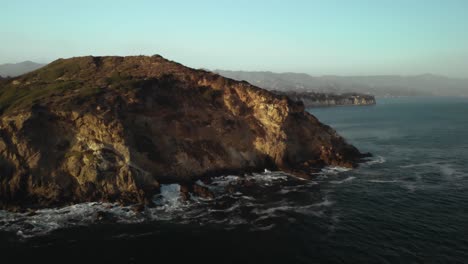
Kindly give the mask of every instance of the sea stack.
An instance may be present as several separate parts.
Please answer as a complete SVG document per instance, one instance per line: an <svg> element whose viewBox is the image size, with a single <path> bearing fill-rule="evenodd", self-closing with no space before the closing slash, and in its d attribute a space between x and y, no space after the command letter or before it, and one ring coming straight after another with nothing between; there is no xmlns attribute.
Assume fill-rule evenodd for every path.
<svg viewBox="0 0 468 264"><path fill-rule="evenodd" d="M311 170L329 165L355 167L364 156L330 128L305 111L302 103L294 101L283 95L277 95L245 82L235 81L207 71L192 69L158 56L104 57L92 56L58 60L36 71L15 78L0 80L0 207L40 207L90 201L118 201L126 203L142 203L158 191L160 183L178 182L189 183L201 178L227 174L279 169L307 178Z"/></svg>

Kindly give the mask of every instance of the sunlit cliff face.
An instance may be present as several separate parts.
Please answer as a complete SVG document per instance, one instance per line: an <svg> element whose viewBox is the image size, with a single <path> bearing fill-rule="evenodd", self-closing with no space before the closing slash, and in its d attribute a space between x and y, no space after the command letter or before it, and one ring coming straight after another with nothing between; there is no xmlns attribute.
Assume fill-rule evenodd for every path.
<svg viewBox="0 0 468 264"><path fill-rule="evenodd" d="M279 168L309 178L309 171L328 165L355 166L361 155L358 150L348 144L332 130L304 111L303 105L243 82L234 81L209 72L194 70L166 60L159 56L141 57L87 57L59 60L42 69L2 83L0 101L4 102L0 122L0 154L2 159L4 176L0 186L4 204L14 203L47 205L57 203L101 200L144 203L154 193L158 191L161 182L191 182L202 177L216 176L230 172L237 173Z"/></svg>

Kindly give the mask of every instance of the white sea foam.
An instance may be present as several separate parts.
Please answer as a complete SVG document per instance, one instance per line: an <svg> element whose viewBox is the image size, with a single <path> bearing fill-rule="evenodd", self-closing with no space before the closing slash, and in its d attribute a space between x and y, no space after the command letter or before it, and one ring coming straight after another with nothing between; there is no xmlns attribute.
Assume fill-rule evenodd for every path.
<svg viewBox="0 0 468 264"><path fill-rule="evenodd" d="M451 166L452 165L445 164L440 166L440 170L442 174L442 175L446 176L450 176L448 177L455 175L457 172L458 171Z"/></svg>
<svg viewBox="0 0 468 264"><path fill-rule="evenodd" d="M115 222L120 223L134 223L143 221L144 220L140 217L128 207L124 207L108 203L83 203L56 209L47 209L37 210L34 214L26 213L14 213L2 211L2 220L0 224L0 230L12 232L16 232L18 236L26 238L34 236L46 234L58 229L76 226L88 225L101 220L99 216L99 212L105 212L108 218L115 218Z"/></svg>
<svg viewBox="0 0 468 264"><path fill-rule="evenodd" d="M212 188L212 186L208 184L206 184L200 180L197 180L196 183L197 185L208 188L208 189Z"/></svg>
<svg viewBox="0 0 468 264"><path fill-rule="evenodd" d="M235 218L230 218L229 221L229 225L241 225L249 223L244 219L240 217L233 217Z"/></svg>
<svg viewBox="0 0 468 264"><path fill-rule="evenodd" d="M335 166L328 166L330 167L326 167L321 170L322 173L330 175L330 174L333 175L344 172L352 170L350 168Z"/></svg>
<svg viewBox="0 0 468 264"><path fill-rule="evenodd" d="M377 156L370 158L368 161L364 162L364 165L368 165L369 166L377 164L381 164L386 162L386 159L382 156Z"/></svg>
<svg viewBox="0 0 468 264"><path fill-rule="evenodd" d="M245 178L249 180L255 180L256 182L265 183L271 183L275 181L284 181L288 179L288 177L287 175L280 171L274 171L276 172L260 173L254 173L251 175L247 175Z"/></svg>
<svg viewBox="0 0 468 264"><path fill-rule="evenodd" d="M418 188L416 187L415 183L407 182L401 182L403 183L402 186L402 187L406 189L410 192L412 193L413 192Z"/></svg>
<svg viewBox="0 0 468 264"><path fill-rule="evenodd" d="M215 198L211 200L205 200L194 197L189 201L182 201L180 195L180 184L165 184L161 185L160 193L154 196L155 207L145 207L143 211L136 211L130 206L122 206L111 203L85 203L59 208L38 210L33 213L16 213L0 211L0 230L15 233L19 236L26 238L48 234L55 230L77 226L85 226L100 223L122 223L127 224L148 221L169 221L180 224L195 223L202 225L217 224L229 229L237 225L248 225L252 228L260 230L273 228L272 222L275 217L286 217L288 211L301 214L322 217L326 207L330 206L334 203L326 199L322 201L305 205L298 203L290 196L281 197L282 192L274 191L267 194L273 197L265 198L264 187L277 186L286 192L309 193L312 185L319 184L315 182L307 182L300 184L295 180L285 184L289 180L293 180L286 173L275 171L262 173L257 173L243 177L231 175L213 178L211 184L206 184L200 181L196 183L209 188L215 193ZM230 184L237 185L243 179L254 181L254 189L249 188L244 192L242 183L236 186L240 189L235 193L227 193L224 188Z"/></svg>
<svg viewBox="0 0 468 264"><path fill-rule="evenodd" d="M321 202L315 203L310 206L317 207L329 207L333 205L335 203L327 198L326 198Z"/></svg>
<svg viewBox="0 0 468 264"><path fill-rule="evenodd" d="M251 196L246 196L244 195L240 198L251 201L255 201L256 199L255 198Z"/></svg>
<svg viewBox="0 0 468 264"><path fill-rule="evenodd" d="M431 167L437 164L430 162L427 163L422 163L412 164L400 166L400 168L406 168L423 167L427 166Z"/></svg>
<svg viewBox="0 0 468 264"><path fill-rule="evenodd" d="M213 178L212 181L212 185L223 187L228 186L229 184L237 182L241 178L238 176L230 175L226 175L228 176L222 176Z"/></svg>
<svg viewBox="0 0 468 264"><path fill-rule="evenodd" d="M395 183L399 181L395 180L368 180L369 182L376 183Z"/></svg>
<svg viewBox="0 0 468 264"><path fill-rule="evenodd" d="M326 197L323 201L315 203L303 205L292 204L285 200L279 202L275 205L271 205L270 207L266 208L255 208L252 212L258 215L263 216L259 219L265 219L269 217L275 217L280 212L286 212L290 211L299 213L307 215L322 216L323 214L322 209L328 207L333 206L334 202L327 199Z"/></svg>
<svg viewBox="0 0 468 264"><path fill-rule="evenodd" d="M288 205L279 205L279 206L267 208L268 209L254 209L253 212L259 215L270 215L278 211L291 211L296 208L295 207Z"/></svg>
<svg viewBox="0 0 468 264"><path fill-rule="evenodd" d="M156 196L154 200L155 204L164 206L166 210L167 209L177 209L181 202L180 193L180 185L178 184L162 184L160 188L160 194Z"/></svg>
<svg viewBox="0 0 468 264"><path fill-rule="evenodd" d="M330 183L335 184L342 184L348 182L349 182L355 179L357 177L351 176L349 177L348 177L342 180L338 181L334 180L335 181L330 181Z"/></svg>
<svg viewBox="0 0 468 264"><path fill-rule="evenodd" d="M282 194L294 193L298 192L302 192L311 187L319 184L318 182L314 181L308 181L302 184L289 186L282 186L282 188L281 189L277 191L277 193Z"/></svg>

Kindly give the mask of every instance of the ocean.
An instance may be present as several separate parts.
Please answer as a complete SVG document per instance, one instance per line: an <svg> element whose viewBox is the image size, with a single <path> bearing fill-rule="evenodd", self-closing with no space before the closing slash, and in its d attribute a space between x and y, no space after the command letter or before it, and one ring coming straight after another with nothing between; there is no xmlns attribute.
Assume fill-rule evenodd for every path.
<svg viewBox="0 0 468 264"><path fill-rule="evenodd" d="M468 263L468 98L407 97L403 98L378 98L375 106L315 108L307 110L335 129L352 144L363 152L371 152L374 156L355 170L336 167L325 168L310 181L296 179L281 172L267 171L242 178L236 175L227 175L216 178L207 186L217 195L214 200L206 200L194 197L191 202L180 201L178 194L179 185L164 185L161 194L154 198L157 206L140 212L113 204L91 203L38 211L34 213L11 213L0 210L0 258L3 263L25 262L29 260L44 260L51 262L155 263L165 261L178 262L187 261L208 263Z"/></svg>

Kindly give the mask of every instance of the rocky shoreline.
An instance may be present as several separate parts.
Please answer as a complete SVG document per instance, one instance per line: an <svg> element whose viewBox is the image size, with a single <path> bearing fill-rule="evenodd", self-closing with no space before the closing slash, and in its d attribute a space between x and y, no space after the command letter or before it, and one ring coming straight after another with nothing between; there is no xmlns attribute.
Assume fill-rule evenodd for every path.
<svg viewBox="0 0 468 264"><path fill-rule="evenodd" d="M365 155L349 144L333 130L305 111L303 104L296 102L283 95L277 95L244 82L234 81L206 71L192 69L158 56L112 57L93 57L92 56L58 60L36 71L14 78L0 81L0 208L37 208L93 201L148 204L162 183L180 182L185 191L210 196L202 187L193 184L197 180L232 173L238 174L278 169L303 177L310 177L310 173L325 166L356 167Z"/></svg>

